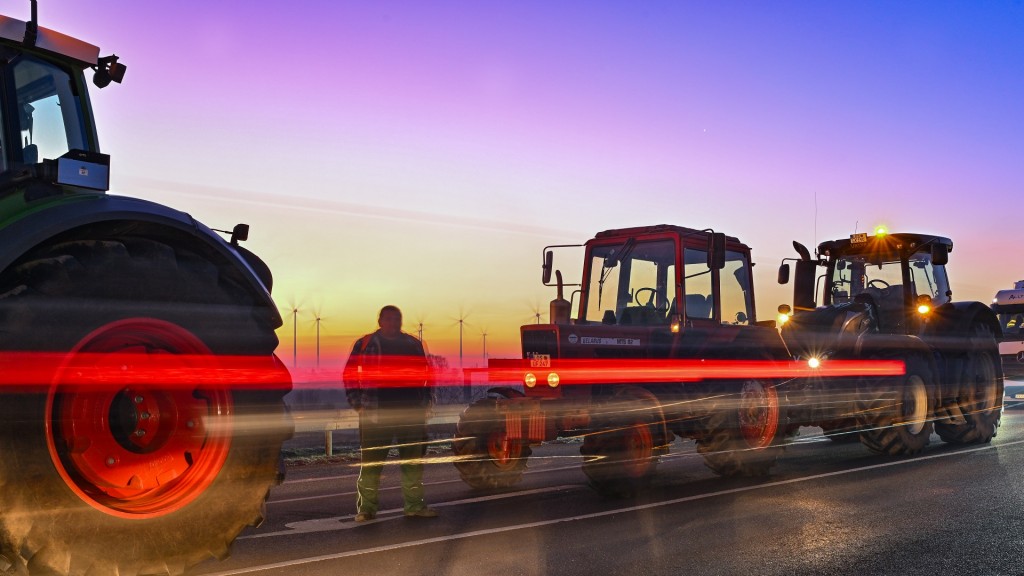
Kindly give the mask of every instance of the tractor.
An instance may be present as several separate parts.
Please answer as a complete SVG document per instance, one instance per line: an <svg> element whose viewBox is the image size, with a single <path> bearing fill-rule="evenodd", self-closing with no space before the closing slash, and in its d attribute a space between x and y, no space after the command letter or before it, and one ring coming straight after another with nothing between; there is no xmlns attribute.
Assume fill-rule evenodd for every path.
<svg viewBox="0 0 1024 576"><path fill-rule="evenodd" d="M980 302L953 302L946 266L954 243L948 238L929 234L891 233L880 227L873 235L862 233L820 243L814 257L801 243L793 242L796 250L793 306L780 305L781 335L796 359L823 366L838 360L886 360L902 362L905 368L899 376L864 375L851 382L822 377L801 379L787 386L788 433L801 426L821 426L826 436L836 441L859 441L873 452L890 455L919 454L929 442L933 429L944 442L956 444L986 443L995 436L1001 417L1003 382L996 339L1002 333L995 314ZM790 265L787 258L779 268L779 284L789 283Z"/></svg>
<svg viewBox="0 0 1024 576"><path fill-rule="evenodd" d="M510 487L521 480L533 445L561 437L582 438L583 470L596 491L612 497L635 495L650 482L660 455L666 454L675 437L693 438L707 466L721 475L765 475L780 454L784 422L776 380L756 370L765 363L789 361L790 356L772 320L756 320L750 248L737 239L718 232L666 225L606 230L586 242L581 283L564 285L560 269L555 271L556 283L551 284L554 251L567 246L549 246L543 250L543 282L559 291L551 306L550 323L521 326L522 359L503 364L496 359L489 364L489 376L518 374L519 386L492 387L485 397L469 405L460 417L453 445L460 477L472 487L484 489ZM565 286L578 288L577 314L571 318L573 303L564 299ZM725 368L724 377L709 377L708 368Z"/></svg>
<svg viewBox="0 0 1024 576"><path fill-rule="evenodd" d="M0 15L0 69L2 124L0 135L0 489L0 574L177 574L208 557L226 558L232 541L244 527L259 524L268 489L281 480L280 447L293 429L281 398L291 389L291 377L274 355L281 318L270 296L272 276L266 264L238 243L247 239L248 226L238 224L226 239L183 212L143 200L108 194L110 157L100 151L85 75L88 69L97 88L122 81L126 69L117 56L100 56L99 47L39 26L35 0L28 22Z"/></svg>

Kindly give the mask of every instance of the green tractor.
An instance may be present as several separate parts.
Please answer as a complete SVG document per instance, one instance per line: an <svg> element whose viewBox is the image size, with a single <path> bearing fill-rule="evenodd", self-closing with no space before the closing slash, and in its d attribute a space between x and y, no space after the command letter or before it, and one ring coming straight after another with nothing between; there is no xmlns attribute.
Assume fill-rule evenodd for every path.
<svg viewBox="0 0 1024 576"><path fill-rule="evenodd" d="M272 280L268 266L238 243L247 237L248 227L238 224L226 240L185 213L142 200L108 195L109 157L101 153L87 89L86 70L98 88L122 80L125 69L116 56L101 57L98 47L38 26L34 1L28 23L0 15L0 109L0 407L0 574L176 574L209 557L225 558L233 540L245 526L259 524L268 489L281 480L280 446L293 432L282 398L291 389L291 377L274 355L281 318L269 294Z"/></svg>
<svg viewBox="0 0 1024 576"><path fill-rule="evenodd" d="M978 302L953 302L946 267L954 243L946 237L909 233L888 233L881 228L874 235L860 234L819 244L815 258L803 245L793 242L799 256L795 263L794 304L780 306L780 320L792 314L780 331L791 353L815 366L835 360L902 361L905 373L898 377L874 377L867 368L857 379L806 378L788 386L787 399L790 431L800 426L820 426L833 441L858 440L875 453L905 455L921 453L934 430L944 442L963 444L988 442L996 433L1001 416L1003 385L996 338L1001 333L996 317L988 307ZM789 282L789 264L784 262L779 272L779 283Z"/></svg>

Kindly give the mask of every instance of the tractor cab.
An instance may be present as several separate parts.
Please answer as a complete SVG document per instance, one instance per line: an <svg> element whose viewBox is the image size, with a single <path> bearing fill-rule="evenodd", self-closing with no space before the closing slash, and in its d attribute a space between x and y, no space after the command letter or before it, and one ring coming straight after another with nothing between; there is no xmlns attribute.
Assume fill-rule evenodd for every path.
<svg viewBox="0 0 1024 576"><path fill-rule="evenodd" d="M818 260L811 260L806 249L797 248L803 257L797 264L797 279L794 291L796 310L813 310L818 296L824 307L839 311L854 307L864 308L873 320L875 329L881 333L906 334L918 333L922 324L921 319L935 308L951 301L951 294L945 268L952 245L951 239L937 236L908 233L890 234L880 229L875 235L855 234L848 239L825 241L818 246ZM788 282L788 264L783 264L780 274L780 283ZM825 273L817 277L813 270L824 266Z"/></svg>
<svg viewBox="0 0 1024 576"><path fill-rule="evenodd" d="M100 58L98 47L37 25L34 18L28 23L0 15L0 79L7 88L2 94L3 121L0 139L0 193L25 188L29 200L41 196L50 196L66 187L103 192L109 188L109 157L100 154L84 73L86 67L96 70L92 81L101 89L112 81L121 82L126 68L113 56Z"/></svg>
<svg viewBox="0 0 1024 576"><path fill-rule="evenodd" d="M552 249L569 246L549 246L544 249L543 279L548 286L554 271L559 294L551 305L551 324L522 326L523 357L538 367L548 367L552 359L636 359L736 357L756 354L751 343L762 341L761 330L775 334L773 321L757 323L749 247L726 234L667 225L605 230L578 248L584 249L580 283L563 284L560 271L554 270ZM567 302L562 293L566 286L576 288Z"/></svg>

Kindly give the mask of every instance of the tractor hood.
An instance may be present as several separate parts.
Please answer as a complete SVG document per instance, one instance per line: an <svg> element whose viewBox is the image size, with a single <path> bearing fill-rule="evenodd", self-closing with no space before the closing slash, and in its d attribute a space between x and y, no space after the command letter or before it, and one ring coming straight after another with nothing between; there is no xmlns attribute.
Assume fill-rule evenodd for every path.
<svg viewBox="0 0 1024 576"><path fill-rule="evenodd" d="M799 313L794 316L783 326L781 334L789 350L799 359L820 358L837 355L846 350L857 350L862 334L873 331L877 324L870 306L861 302L846 302Z"/></svg>

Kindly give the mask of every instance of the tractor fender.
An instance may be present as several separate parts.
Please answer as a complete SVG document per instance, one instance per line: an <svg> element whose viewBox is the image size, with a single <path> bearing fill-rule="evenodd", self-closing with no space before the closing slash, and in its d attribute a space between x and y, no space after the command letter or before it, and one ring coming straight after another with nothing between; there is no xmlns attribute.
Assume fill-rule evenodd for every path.
<svg viewBox="0 0 1024 576"><path fill-rule="evenodd" d="M0 223L0 244L4 249L0 254L0 270L4 270L31 250L57 237L84 227L101 232L126 232L153 239L173 240L172 245L185 247L213 261L227 262L236 269L256 304L267 308L274 327L281 326L282 320L269 292L272 279L265 263L249 251L229 244L216 233L187 214L156 203L128 197L107 195L82 195L58 198L23 212L15 219Z"/></svg>
<svg viewBox="0 0 1024 576"><path fill-rule="evenodd" d="M979 324L988 327L996 338L1002 335L1001 327L995 314L988 306L976 301L948 303L938 307L933 312L933 318L929 321L926 334L935 338L945 335L954 334L958 336L968 335L974 325Z"/></svg>

